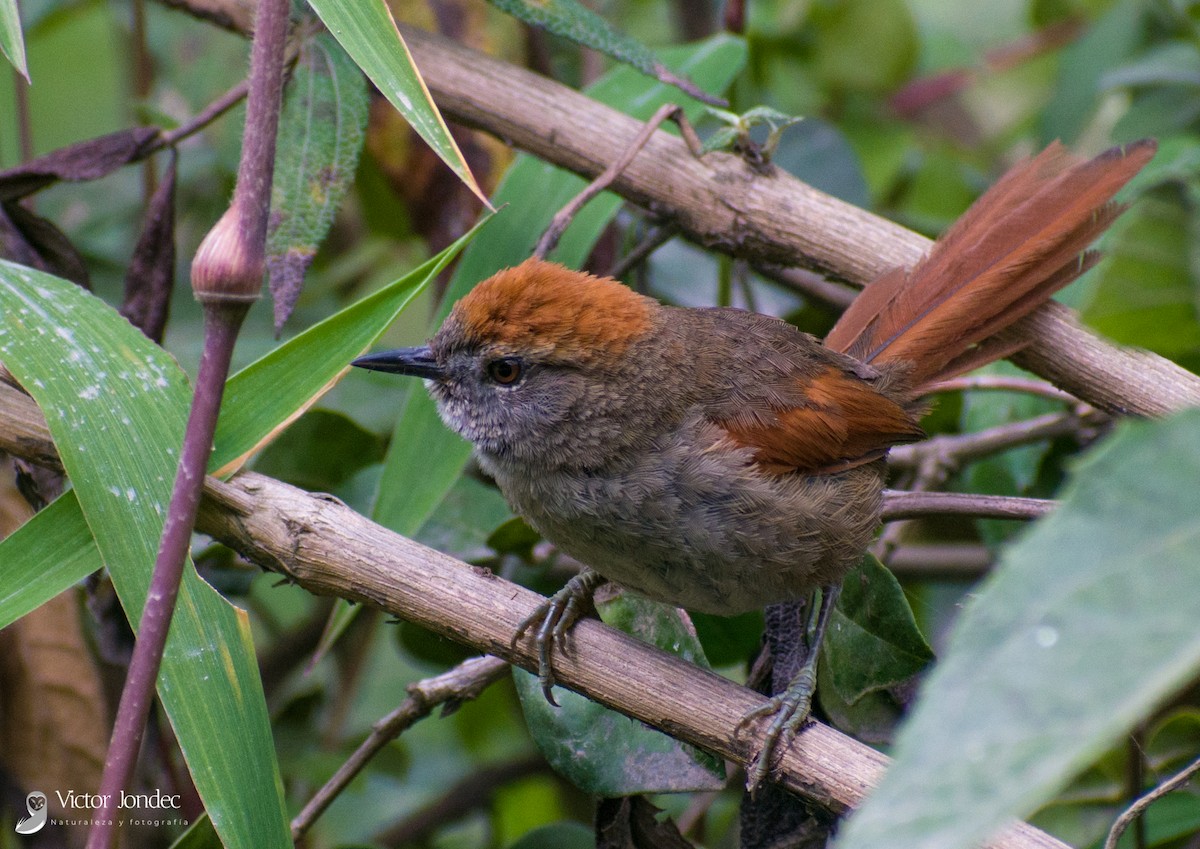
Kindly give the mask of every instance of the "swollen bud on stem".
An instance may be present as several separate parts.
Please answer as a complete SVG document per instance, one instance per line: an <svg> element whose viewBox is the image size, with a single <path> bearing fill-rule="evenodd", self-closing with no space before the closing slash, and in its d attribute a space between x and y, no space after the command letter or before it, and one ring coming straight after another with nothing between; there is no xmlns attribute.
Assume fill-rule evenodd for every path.
<svg viewBox="0 0 1200 849"><path fill-rule="evenodd" d="M262 238L254 238L236 199L204 238L197 251L192 263L191 278L194 296L202 303L251 302L260 298L265 268Z"/></svg>

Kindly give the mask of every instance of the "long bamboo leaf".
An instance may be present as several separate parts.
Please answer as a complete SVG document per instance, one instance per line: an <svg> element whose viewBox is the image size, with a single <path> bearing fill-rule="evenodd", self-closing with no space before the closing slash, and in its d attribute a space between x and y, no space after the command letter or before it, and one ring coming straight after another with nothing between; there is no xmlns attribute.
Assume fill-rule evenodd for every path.
<svg viewBox="0 0 1200 849"><path fill-rule="evenodd" d="M382 0L310 0L310 5L342 46L382 93L438 155L486 205L488 200L471 173L466 161L437 109L387 6Z"/></svg>

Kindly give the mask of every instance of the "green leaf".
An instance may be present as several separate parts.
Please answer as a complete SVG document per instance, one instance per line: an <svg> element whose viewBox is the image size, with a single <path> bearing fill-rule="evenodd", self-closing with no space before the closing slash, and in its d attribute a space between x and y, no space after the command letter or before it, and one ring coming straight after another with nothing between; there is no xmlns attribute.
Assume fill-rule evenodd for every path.
<svg viewBox="0 0 1200 849"><path fill-rule="evenodd" d="M493 556L493 550L490 544L493 529L506 526L512 520L512 512L496 487L469 476L460 476L435 513L420 529L415 538L421 543L465 561L474 561Z"/></svg>
<svg viewBox="0 0 1200 849"><path fill-rule="evenodd" d="M69 490L22 525L0 543L0 628L5 627L65 590L88 575L103 568L103 563L95 546L91 531L81 512L73 490Z"/></svg>
<svg viewBox="0 0 1200 849"><path fill-rule="evenodd" d="M213 828L210 818L205 814L201 814L173 844L172 842L170 849L223 849L220 839Z"/></svg>
<svg viewBox="0 0 1200 849"><path fill-rule="evenodd" d="M364 467L381 461L384 453L384 443L378 435L361 427L346 415L332 410L314 409L304 414L268 445L254 462L254 470L307 490L332 493Z"/></svg>
<svg viewBox="0 0 1200 849"><path fill-rule="evenodd" d="M1057 510L1014 545L962 615L916 709L896 743L894 764L857 814L850 817L840 839L841 849L906 845L950 849L979 845L1011 817L1027 816L1200 671L1200 631L1196 628L1195 599L1200 597L1200 570L1195 569L1200 531L1200 409L1155 422L1126 422L1076 470Z"/></svg>
<svg viewBox="0 0 1200 849"><path fill-rule="evenodd" d="M532 738L554 768L587 793L604 797L649 793L721 789L724 784L724 768L721 760L563 688L553 690L560 707L551 706L545 699L536 675L514 667L514 680ZM708 669L700 643L682 611L626 592L609 601L596 603L604 622Z"/></svg>
<svg viewBox="0 0 1200 849"><path fill-rule="evenodd" d="M629 65L647 75L675 86L687 94L710 103L725 105L723 100L706 95L702 88L686 78L675 75L651 50L632 37L615 29L603 18L576 0L490 0L496 7L526 23L600 52Z"/></svg>
<svg viewBox="0 0 1200 849"><path fill-rule="evenodd" d="M761 646L764 623L763 613L760 609L733 616L721 616L693 611L689 614L705 652L712 665L717 668L733 665L744 665L747 659L755 654Z"/></svg>
<svg viewBox="0 0 1200 849"><path fill-rule="evenodd" d="M812 18L815 46L814 59L818 73L830 85L839 88L872 92L883 92L907 80L915 64L919 50L916 26L908 7L902 0L848 0L840 3L816 6Z"/></svg>
<svg viewBox="0 0 1200 849"><path fill-rule="evenodd" d="M3 52L15 69L28 81L29 79L20 19L16 0L0 0L0 52Z"/></svg>
<svg viewBox="0 0 1200 849"><path fill-rule="evenodd" d="M1059 138L1070 145L1080 136L1097 110L1100 92L1100 80L1114 65L1140 48L1144 42L1145 19L1152 17L1138 0L1118 0L1084 30L1077 39L1063 49L1051 101L1040 113L1041 137L1043 144Z"/></svg>
<svg viewBox="0 0 1200 849"><path fill-rule="evenodd" d="M1081 313L1084 322L1116 341L1150 349L1167 357L1177 357L1200 350L1200 314L1198 310L1197 281L1200 262L1195 239L1200 220L1197 214L1197 203L1183 196L1179 188L1168 186L1144 196L1115 223L1106 242L1106 254Z"/></svg>
<svg viewBox="0 0 1200 849"><path fill-rule="evenodd" d="M367 88L359 70L332 37L323 33L303 43L295 69L288 84L280 120L267 247L267 266L270 288L275 301L275 323L277 331L289 315L299 295L306 271L329 229L354 177L365 134L369 107Z"/></svg>
<svg viewBox="0 0 1200 849"><path fill-rule="evenodd" d="M934 653L917 627L911 608L896 578L872 555L868 554L846 577L829 625L823 647L823 660L842 700L851 705L867 694L904 682L922 670L933 659Z"/></svg>
<svg viewBox="0 0 1200 849"><path fill-rule="evenodd" d="M1189 41L1180 40L1161 43L1132 61L1111 69L1099 79L1099 88L1106 89L1125 87L1182 84L1194 87L1200 85L1200 57L1197 53L1195 44Z"/></svg>
<svg viewBox="0 0 1200 849"><path fill-rule="evenodd" d="M340 0L309 0L310 5L358 66L435 152L486 205L488 201L475 180L463 156L435 105L387 6L382 0L357 0L351 3Z"/></svg>
<svg viewBox="0 0 1200 849"><path fill-rule="evenodd" d="M81 508L131 623L139 622L173 481L190 395L185 376L172 359L105 304L69 282L0 261L0 357L42 407ZM186 570L159 677L159 693L202 799L226 845L233 847L291 846L268 716L245 612L232 607L190 569Z"/></svg>
<svg viewBox="0 0 1200 849"><path fill-rule="evenodd" d="M508 848L511 849L592 849L595 845L595 837L592 829L577 822L562 821L539 827L523 835Z"/></svg>

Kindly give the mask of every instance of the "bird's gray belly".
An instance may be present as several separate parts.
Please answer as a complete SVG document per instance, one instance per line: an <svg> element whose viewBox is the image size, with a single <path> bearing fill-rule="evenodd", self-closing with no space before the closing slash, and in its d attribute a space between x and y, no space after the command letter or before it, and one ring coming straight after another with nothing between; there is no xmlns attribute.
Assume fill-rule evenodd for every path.
<svg viewBox="0 0 1200 849"><path fill-rule="evenodd" d="M485 462L515 510L559 548L606 577L655 600L704 612L729 615L803 597L816 587L838 581L859 560L879 519L879 469L864 468L836 476L763 476L731 452L674 451L668 449L648 454L619 472L553 471L535 476L512 474L502 464Z"/></svg>

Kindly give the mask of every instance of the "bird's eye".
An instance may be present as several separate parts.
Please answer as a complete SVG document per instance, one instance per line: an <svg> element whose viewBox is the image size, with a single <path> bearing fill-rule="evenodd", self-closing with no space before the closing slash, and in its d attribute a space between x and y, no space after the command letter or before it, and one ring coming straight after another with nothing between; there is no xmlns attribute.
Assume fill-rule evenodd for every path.
<svg viewBox="0 0 1200 849"><path fill-rule="evenodd" d="M523 366L519 359L512 357L505 357L491 361L487 366L487 373L490 379L501 385L512 385L519 381L523 374Z"/></svg>

